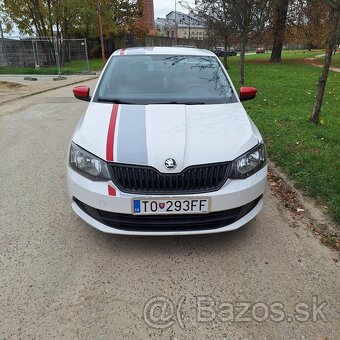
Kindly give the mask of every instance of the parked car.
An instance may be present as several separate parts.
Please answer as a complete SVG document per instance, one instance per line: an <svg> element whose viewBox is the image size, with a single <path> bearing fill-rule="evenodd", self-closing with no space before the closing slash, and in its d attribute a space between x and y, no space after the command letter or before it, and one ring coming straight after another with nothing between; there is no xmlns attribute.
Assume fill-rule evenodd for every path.
<svg viewBox="0 0 340 340"><path fill-rule="evenodd" d="M236 48L231 47L226 53L225 50L223 47L217 47L213 52L219 57L224 57L225 55L230 56L236 56L237 54L236 50L234 49Z"/></svg>
<svg viewBox="0 0 340 340"><path fill-rule="evenodd" d="M264 48L262 47L260 47L256 49L256 53L258 54L265 53L266 52Z"/></svg>
<svg viewBox="0 0 340 340"><path fill-rule="evenodd" d="M220 57L224 57L225 55L225 51L224 49L216 48L217 49L213 50L213 52L216 56Z"/></svg>
<svg viewBox="0 0 340 340"><path fill-rule="evenodd" d="M228 56L237 56L237 52L236 52L235 48L231 47L228 51Z"/></svg>
<svg viewBox="0 0 340 340"><path fill-rule="evenodd" d="M80 86L73 88L75 97L89 102L86 112L75 129L70 146L67 171L69 193L75 213L91 226L106 233L144 235L174 235L215 233L237 229L255 217L262 208L267 175L266 152L261 134L247 114L241 102L256 97L256 89L243 86L238 94L219 58L210 51L196 49L172 47L153 47L149 48L133 48L114 52L105 66L92 96L88 87Z"/></svg>

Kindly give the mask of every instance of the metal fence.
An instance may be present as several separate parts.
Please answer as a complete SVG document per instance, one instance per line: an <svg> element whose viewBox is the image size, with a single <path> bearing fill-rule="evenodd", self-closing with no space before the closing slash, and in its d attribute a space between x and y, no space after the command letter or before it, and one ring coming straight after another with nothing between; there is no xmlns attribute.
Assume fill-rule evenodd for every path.
<svg viewBox="0 0 340 340"><path fill-rule="evenodd" d="M128 33L127 35L117 35L108 37L104 41L106 57L108 57L116 50L120 48L137 47L146 46L150 47L159 46L173 46L178 45L187 46L191 46L199 48L209 48L209 40L200 40L180 38L176 39L171 37L155 36L151 36L137 37ZM99 40L90 40L88 42L89 52L90 58L101 58L101 49Z"/></svg>
<svg viewBox="0 0 340 340"><path fill-rule="evenodd" d="M64 39L52 37L40 37L38 38L28 38L17 40L4 38L0 40L0 67L4 68L3 72L6 72L6 67L17 67L34 68L40 70L33 73L48 74L66 75L70 73L90 73L89 58L101 58L101 49L99 39L88 41L84 38L76 39ZM105 38L105 49L107 59L116 49L129 47L150 46L161 46L188 45L200 48L209 48L208 41L204 40L184 39L176 39L169 37L153 36L137 37L133 35L118 35Z"/></svg>
<svg viewBox="0 0 340 340"><path fill-rule="evenodd" d="M74 72L85 73L90 71L89 64L86 39L70 39L50 38L32 38L19 40L5 39L1 39L0 46L0 67L33 67L37 69L44 68L47 70L43 73L59 74L58 75L71 73L70 71Z"/></svg>

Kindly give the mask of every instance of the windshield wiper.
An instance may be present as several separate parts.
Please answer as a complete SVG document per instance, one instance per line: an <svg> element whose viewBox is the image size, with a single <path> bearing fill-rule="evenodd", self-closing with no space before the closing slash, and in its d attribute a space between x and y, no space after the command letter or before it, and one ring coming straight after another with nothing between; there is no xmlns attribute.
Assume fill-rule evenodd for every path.
<svg viewBox="0 0 340 340"><path fill-rule="evenodd" d="M188 102L182 101L171 101L167 102L154 102L148 103L149 105L156 104L173 104L190 105L203 105L207 103L205 102L198 102L192 101Z"/></svg>
<svg viewBox="0 0 340 340"><path fill-rule="evenodd" d="M132 102L128 101L110 98L100 97L98 97L97 100L99 102L103 102L119 104L129 104L134 105L132 104L138 105L136 104L145 105L153 105L168 104L172 104L191 105L202 105L207 104L206 102L192 101L187 101L189 102L183 101L157 101L153 101L141 103Z"/></svg>
<svg viewBox="0 0 340 340"><path fill-rule="evenodd" d="M179 104L190 105L204 105L207 103L205 102L191 101L189 102L179 102Z"/></svg>
<svg viewBox="0 0 340 340"><path fill-rule="evenodd" d="M107 98L99 97L97 99L98 102L105 102L117 104L137 104L134 102L124 101L116 99L111 98Z"/></svg>

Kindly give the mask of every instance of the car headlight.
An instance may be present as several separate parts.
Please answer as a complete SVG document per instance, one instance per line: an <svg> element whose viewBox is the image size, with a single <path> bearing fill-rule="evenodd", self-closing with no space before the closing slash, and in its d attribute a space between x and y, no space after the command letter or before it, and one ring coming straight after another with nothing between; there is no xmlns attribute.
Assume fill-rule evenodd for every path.
<svg viewBox="0 0 340 340"><path fill-rule="evenodd" d="M70 149L69 163L70 167L82 175L92 180L99 181L105 181L110 180L110 176L106 162L102 160L81 148L77 145L72 142Z"/></svg>
<svg viewBox="0 0 340 340"><path fill-rule="evenodd" d="M252 175L261 169L266 165L266 150L264 144L260 143L255 147L236 159L232 163L232 170L230 178L235 179L243 179L248 177Z"/></svg>

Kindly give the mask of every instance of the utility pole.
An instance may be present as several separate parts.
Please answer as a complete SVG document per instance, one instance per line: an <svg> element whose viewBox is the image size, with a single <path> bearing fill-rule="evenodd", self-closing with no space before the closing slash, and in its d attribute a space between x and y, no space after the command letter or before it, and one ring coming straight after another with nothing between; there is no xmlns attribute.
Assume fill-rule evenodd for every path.
<svg viewBox="0 0 340 340"><path fill-rule="evenodd" d="M4 39L4 36L2 26L2 22L0 19L0 31L1 39Z"/></svg>
<svg viewBox="0 0 340 340"><path fill-rule="evenodd" d="M189 19L188 17L189 21L188 34L188 39L192 38L191 37L190 32L191 34L190 29L190 11L189 11L188 15Z"/></svg>
<svg viewBox="0 0 340 340"><path fill-rule="evenodd" d="M97 0L97 11L98 19L99 33L101 44L101 48L102 60L104 64L106 61L105 55L105 51L103 35L102 18L100 10L100 5L99 0Z"/></svg>
<svg viewBox="0 0 340 340"><path fill-rule="evenodd" d="M7 50L5 41L4 36L3 30L2 27L2 22L0 19L0 31L1 39L3 47L3 49L5 57L5 61L7 64L7 66L10 66L8 58Z"/></svg>
<svg viewBox="0 0 340 340"><path fill-rule="evenodd" d="M177 45L178 32L177 31L177 12L176 8L177 4L177 0L175 0L175 45Z"/></svg>

